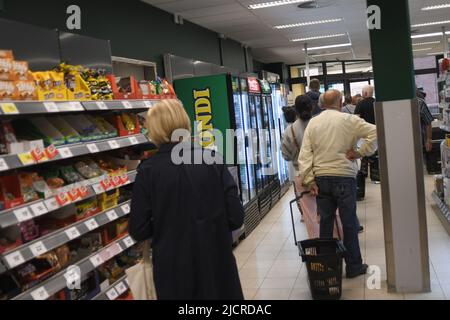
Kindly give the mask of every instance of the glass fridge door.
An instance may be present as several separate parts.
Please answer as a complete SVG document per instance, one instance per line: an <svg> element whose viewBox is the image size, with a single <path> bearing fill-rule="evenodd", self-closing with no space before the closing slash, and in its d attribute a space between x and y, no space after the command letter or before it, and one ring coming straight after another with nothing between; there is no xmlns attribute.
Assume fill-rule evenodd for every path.
<svg viewBox="0 0 450 320"><path fill-rule="evenodd" d="M258 193L264 189L265 185L263 175L261 158L265 151L264 146L264 139L261 134L260 128L262 128L261 101L260 95L253 95L253 94L249 96L252 127L255 131L256 134L253 137L254 146L256 146L256 161L255 166L257 191Z"/></svg>
<svg viewBox="0 0 450 320"><path fill-rule="evenodd" d="M269 111L268 106L268 96L263 94L262 99L261 111L262 119L262 129L263 127L262 135L264 140L263 143L262 148L264 152L262 160L263 162L263 174L267 185L271 180L273 167L271 142L270 131Z"/></svg>
<svg viewBox="0 0 450 320"><path fill-rule="evenodd" d="M249 97L247 92L242 92L241 95L244 130L246 135L246 139L247 145L246 144L247 164L247 169L249 181L249 188L250 200L254 199L257 194L256 188L255 173L253 164L255 164L256 160L254 155L255 149L254 149L257 144L257 137L255 142L253 138L251 128L252 128L249 109Z"/></svg>
<svg viewBox="0 0 450 320"><path fill-rule="evenodd" d="M239 92L234 92L233 95L234 105L234 109L236 125L237 151L237 164L239 168L239 172L241 185L241 192L243 204L246 205L249 201L249 186L247 168L246 150L245 141L244 124L242 110L241 98Z"/></svg>
<svg viewBox="0 0 450 320"><path fill-rule="evenodd" d="M271 153L271 157L272 161L270 173L273 181L278 176L278 172L279 168L278 163L277 150L281 147L276 138L276 127L274 113L274 108L272 96L268 95L266 98L269 120L270 137Z"/></svg>

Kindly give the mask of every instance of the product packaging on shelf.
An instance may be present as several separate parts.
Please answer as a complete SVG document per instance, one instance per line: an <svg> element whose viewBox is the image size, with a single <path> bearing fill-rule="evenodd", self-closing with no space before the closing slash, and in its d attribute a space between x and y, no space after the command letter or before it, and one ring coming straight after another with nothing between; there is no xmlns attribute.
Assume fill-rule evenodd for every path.
<svg viewBox="0 0 450 320"><path fill-rule="evenodd" d="M45 146L55 145L55 147L65 145L66 141L64 137L59 130L54 127L46 118L42 117L33 117L28 120L44 137ZM29 128L25 129L29 131Z"/></svg>
<svg viewBox="0 0 450 320"><path fill-rule="evenodd" d="M69 115L65 118L75 130L77 132L81 135L81 139L83 142L87 142L99 140L106 138L100 131L95 124L90 121L85 115Z"/></svg>
<svg viewBox="0 0 450 320"><path fill-rule="evenodd" d="M9 58L0 58L0 80L5 81L12 81L16 79L14 79L13 66L13 59Z"/></svg>
<svg viewBox="0 0 450 320"><path fill-rule="evenodd" d="M14 82L10 81L4 81L0 80L0 101L10 101L14 100L16 93Z"/></svg>
<svg viewBox="0 0 450 320"><path fill-rule="evenodd" d="M25 264L16 269L17 278L20 284L23 292L33 287L39 283L47 279L58 272L61 268L59 263L58 258L54 252L49 252L36 258Z"/></svg>
<svg viewBox="0 0 450 320"><path fill-rule="evenodd" d="M21 188L19 179L17 175L10 175L6 176L0 176L0 206L3 210L12 208L17 207L23 204L24 202L21 192Z"/></svg>
<svg viewBox="0 0 450 320"><path fill-rule="evenodd" d="M77 143L81 142L81 136L63 117L57 116L58 117L54 117L48 118L48 121L64 136L65 142L66 144L70 144Z"/></svg>
<svg viewBox="0 0 450 320"><path fill-rule="evenodd" d="M142 99L142 93L139 84L133 76L118 79L113 75L108 75L107 77L111 83L114 99L119 100L123 100Z"/></svg>
<svg viewBox="0 0 450 320"><path fill-rule="evenodd" d="M118 130L119 136L125 136L136 135L140 133L141 131L141 127L138 118L135 114L122 114L120 115L112 116L111 121Z"/></svg>

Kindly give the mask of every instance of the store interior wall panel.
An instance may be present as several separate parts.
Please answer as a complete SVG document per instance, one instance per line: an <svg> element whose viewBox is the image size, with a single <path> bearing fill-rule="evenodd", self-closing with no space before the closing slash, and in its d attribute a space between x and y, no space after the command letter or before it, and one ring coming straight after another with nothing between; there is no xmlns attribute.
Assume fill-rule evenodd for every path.
<svg viewBox="0 0 450 320"><path fill-rule="evenodd" d="M245 58L244 49L241 44L231 39L226 39L222 41L223 55L223 62L224 66L234 69L238 69L241 73L246 71L245 64Z"/></svg>
<svg viewBox="0 0 450 320"><path fill-rule="evenodd" d="M193 57L198 60L220 65L220 53L217 38L217 33L185 20L183 25L175 24L173 15L137 0L130 0L118 5L114 2L104 0L94 1L81 0L77 2L81 9L81 30L68 30L66 24L67 16L66 9L74 2L69 0L52 1L48 0L36 1L14 0L5 0L5 12L0 12L0 17L67 32L75 33L99 39L110 40L112 55L135 59L156 62L158 66L158 74L164 75L163 53L170 53L181 56ZM245 62L240 45L229 44L227 40L225 59L231 63L230 67L245 66ZM237 61L237 56L241 56L242 62ZM42 39L34 36L34 40L39 39L40 45ZM44 46L53 48L56 46Z"/></svg>
<svg viewBox="0 0 450 320"><path fill-rule="evenodd" d="M38 27L32 25L4 19L0 19L0 37L1 49L12 49L16 60L28 61L31 69L35 71L43 71L51 69L60 63L60 56L58 42L58 34L56 30Z"/></svg>

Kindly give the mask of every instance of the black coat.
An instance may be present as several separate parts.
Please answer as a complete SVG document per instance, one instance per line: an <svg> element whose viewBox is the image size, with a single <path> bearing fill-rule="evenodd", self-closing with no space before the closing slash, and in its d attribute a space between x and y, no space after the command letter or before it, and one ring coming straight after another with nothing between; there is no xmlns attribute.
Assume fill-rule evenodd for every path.
<svg viewBox="0 0 450 320"><path fill-rule="evenodd" d="M187 164L177 165L172 162L171 155L174 144L167 144L162 146L156 155L142 163L138 170L138 174L134 185L129 226L129 233L137 242L152 238L152 249L155 286L159 300L243 300L243 295L236 263L232 250L232 230L238 229L243 225L244 211L238 195L238 189L226 166L219 164ZM201 154L202 149L195 149L194 153Z"/></svg>

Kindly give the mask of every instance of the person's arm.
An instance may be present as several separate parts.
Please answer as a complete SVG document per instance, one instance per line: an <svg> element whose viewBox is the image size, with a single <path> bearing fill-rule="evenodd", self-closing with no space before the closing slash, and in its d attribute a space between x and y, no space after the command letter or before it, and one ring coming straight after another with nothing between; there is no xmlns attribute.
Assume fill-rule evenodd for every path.
<svg viewBox="0 0 450 320"><path fill-rule="evenodd" d="M292 143L290 135L291 133L291 128L292 124L289 126L288 126L283 135L281 149L283 159L287 161L291 161L293 160L293 156L291 148L292 147Z"/></svg>
<svg viewBox="0 0 450 320"><path fill-rule="evenodd" d="M148 192L148 185L146 182L145 172L142 170L138 170L138 174L135 181L133 188L131 204L131 211L129 221L129 233L131 237L137 241L142 241L150 239L152 237L153 233L152 214L151 209L150 196Z"/></svg>
<svg viewBox="0 0 450 320"><path fill-rule="evenodd" d="M360 139L363 139L363 143L359 149L358 154L362 157L370 156L374 154L378 147L377 142L377 133L376 126L366 122L366 121L361 118L356 117L352 117L353 124L352 125L355 131L355 135Z"/></svg>
<svg viewBox="0 0 450 320"><path fill-rule="evenodd" d="M303 138L301 150L299 156L298 162L299 166L299 175L302 181L303 185L309 188L313 187L315 184L315 179L313 171L313 151L311 142L310 133L309 127L307 127Z"/></svg>
<svg viewBox="0 0 450 320"><path fill-rule="evenodd" d="M244 221L244 209L240 200L238 193L238 188L231 174L226 166L222 166L222 176L224 189L225 199L226 211L229 227L231 231L238 230L243 225Z"/></svg>

